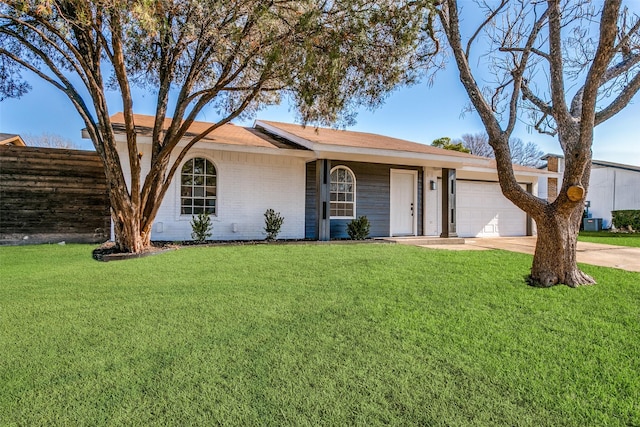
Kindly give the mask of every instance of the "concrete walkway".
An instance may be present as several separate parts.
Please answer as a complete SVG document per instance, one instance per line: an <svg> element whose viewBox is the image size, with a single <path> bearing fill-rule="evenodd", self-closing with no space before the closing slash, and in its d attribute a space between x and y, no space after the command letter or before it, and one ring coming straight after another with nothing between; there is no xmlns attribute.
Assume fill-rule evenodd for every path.
<svg viewBox="0 0 640 427"><path fill-rule="evenodd" d="M401 244L411 245L436 249L457 250L486 250L497 249L523 253L533 255L535 249L536 237L506 237L484 238L457 238L443 239L436 236L417 236L415 237L406 237L384 238L383 240ZM640 272L640 248L627 247L583 242L578 242L577 251L577 262L594 265L617 268L629 271Z"/></svg>
<svg viewBox="0 0 640 427"><path fill-rule="evenodd" d="M577 251L577 261L580 263L617 268L629 271L640 272L640 248L627 247L583 242L578 242ZM536 237L513 237L491 238L465 238L465 245L455 245L461 246L465 249L499 249L530 254L532 255L535 249Z"/></svg>

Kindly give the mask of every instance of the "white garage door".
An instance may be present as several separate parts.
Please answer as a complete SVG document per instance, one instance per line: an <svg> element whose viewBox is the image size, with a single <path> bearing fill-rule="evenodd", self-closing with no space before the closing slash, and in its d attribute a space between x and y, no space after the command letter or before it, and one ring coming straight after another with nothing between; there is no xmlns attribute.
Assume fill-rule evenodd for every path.
<svg viewBox="0 0 640 427"><path fill-rule="evenodd" d="M521 236L526 235L526 214L514 205L503 196L498 183L475 182L469 181L457 181L457 234L461 237L485 237L508 236Z"/></svg>

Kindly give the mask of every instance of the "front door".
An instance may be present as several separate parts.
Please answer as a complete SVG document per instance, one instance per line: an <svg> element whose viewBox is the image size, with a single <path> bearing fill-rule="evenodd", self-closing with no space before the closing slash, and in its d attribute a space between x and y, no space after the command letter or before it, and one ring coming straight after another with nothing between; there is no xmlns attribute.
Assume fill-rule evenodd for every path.
<svg viewBox="0 0 640 427"><path fill-rule="evenodd" d="M390 176L390 232L391 236L401 236L416 235L417 215L417 171L411 170L406 170L392 169Z"/></svg>

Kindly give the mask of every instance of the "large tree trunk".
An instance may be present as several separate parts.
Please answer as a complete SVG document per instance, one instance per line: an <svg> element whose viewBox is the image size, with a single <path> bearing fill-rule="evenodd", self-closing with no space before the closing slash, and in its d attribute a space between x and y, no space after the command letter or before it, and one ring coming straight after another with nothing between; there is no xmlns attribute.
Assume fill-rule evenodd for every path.
<svg viewBox="0 0 640 427"><path fill-rule="evenodd" d="M141 253L150 246L150 233L143 233L140 227L139 215L132 213L125 215L119 213L112 209L112 220L114 224L114 232L115 242L120 251L134 253Z"/></svg>
<svg viewBox="0 0 640 427"><path fill-rule="evenodd" d="M113 225L114 239L117 248L122 252L135 253L139 253L143 252L151 246L151 237L150 228L153 218L148 221L143 222L142 209L134 203L127 189L127 185L124 181L124 176L116 171L107 168L106 170L110 183L110 189L109 194L111 205L111 216ZM151 202L160 204L161 200L154 200Z"/></svg>
<svg viewBox="0 0 640 427"><path fill-rule="evenodd" d="M544 215L536 220L537 230L537 239L534 257L530 275L528 280L531 285L539 287L549 287L559 284L564 284L571 287L594 284L596 283L594 279L580 270L577 265L576 257L577 237L583 210L582 204L575 206L568 214L562 213L557 204L550 204L545 210Z"/></svg>

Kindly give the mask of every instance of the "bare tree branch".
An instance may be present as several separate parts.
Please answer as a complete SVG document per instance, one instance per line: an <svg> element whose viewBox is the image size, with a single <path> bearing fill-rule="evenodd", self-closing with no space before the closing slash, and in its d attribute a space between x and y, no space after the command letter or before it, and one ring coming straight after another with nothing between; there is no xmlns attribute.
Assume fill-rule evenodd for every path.
<svg viewBox="0 0 640 427"><path fill-rule="evenodd" d="M621 0L610 0L605 3L602 13L598 46L595 57L587 75L582 98L582 104L580 120L580 132L583 138L585 134L591 135L592 130L595 125L595 114L598 91L609 64L615 53L614 47L616 38L618 17L620 12ZM583 149L582 154L590 156L590 149L587 155Z"/></svg>
<svg viewBox="0 0 640 427"><path fill-rule="evenodd" d="M467 42L467 45L465 51L465 57L469 60L470 51L473 43L476 38L484 28L486 26L493 21L495 17L507 4L509 0L501 0L501 2L486 18L477 28L475 32L472 35Z"/></svg>
<svg viewBox="0 0 640 427"><path fill-rule="evenodd" d="M621 91L615 99L606 107L595 114L594 126L596 126L611 118L627 106L631 100L640 90L640 72L633 77L633 78Z"/></svg>
<svg viewBox="0 0 640 427"><path fill-rule="evenodd" d="M527 100L534 104L543 114L548 115L552 115L553 111L552 106L544 101L534 94L528 86L528 82L524 81L522 86L523 100Z"/></svg>
<svg viewBox="0 0 640 427"><path fill-rule="evenodd" d="M520 53L527 51L527 50L543 58L549 62L550 58L549 54L538 49L532 47L529 49L517 47L500 47L499 50L501 52L522 52Z"/></svg>
<svg viewBox="0 0 640 427"><path fill-rule="evenodd" d="M523 83L523 77L526 70L533 45L540 31L547 20L548 16L548 9L542 15L535 23L528 37L521 56L515 68L511 74L513 78L513 90L509 108L509 119L505 131L506 134L510 136L516 124L518 109L518 99Z"/></svg>
<svg viewBox="0 0 640 427"><path fill-rule="evenodd" d="M563 65L562 37L561 33L562 23L561 25L562 14L560 8L560 0L548 0L549 24L549 51L550 59L549 63L550 73L550 89L552 101L553 118L558 122L569 123L571 118L567 109L565 98L564 72Z"/></svg>
<svg viewBox="0 0 640 427"><path fill-rule="evenodd" d="M635 54L626 57L619 63L608 69L604 74L600 81L599 87L603 86L610 81L630 71L635 66L640 63L640 54ZM584 91L584 86L573 96L571 107L571 112L572 116L577 117L580 115L580 108L581 110Z"/></svg>

